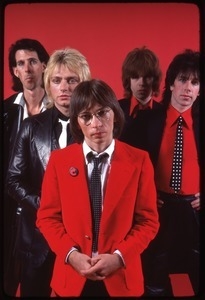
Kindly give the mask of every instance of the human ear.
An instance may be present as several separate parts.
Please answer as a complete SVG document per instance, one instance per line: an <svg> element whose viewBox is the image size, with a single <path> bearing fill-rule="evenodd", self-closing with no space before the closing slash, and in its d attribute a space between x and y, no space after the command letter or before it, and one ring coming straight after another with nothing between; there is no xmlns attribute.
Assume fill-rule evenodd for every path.
<svg viewBox="0 0 205 300"><path fill-rule="evenodd" d="M46 65L47 64L43 63L42 64L43 71L45 71L46 67Z"/></svg>
<svg viewBox="0 0 205 300"><path fill-rule="evenodd" d="M18 75L18 71L16 67L13 67L13 72L16 77L20 77Z"/></svg>

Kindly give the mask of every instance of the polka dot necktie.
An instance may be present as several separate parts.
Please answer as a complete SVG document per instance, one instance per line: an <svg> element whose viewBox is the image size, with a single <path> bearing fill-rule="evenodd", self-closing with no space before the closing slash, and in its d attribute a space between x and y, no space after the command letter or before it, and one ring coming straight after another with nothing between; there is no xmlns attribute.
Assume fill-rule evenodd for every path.
<svg viewBox="0 0 205 300"><path fill-rule="evenodd" d="M175 192L176 194L181 188L182 168L183 148L183 135L182 126L183 120L182 116L179 116L178 121L176 132L176 137L175 142L173 159L172 166L172 173L170 182L170 186Z"/></svg>
<svg viewBox="0 0 205 300"><path fill-rule="evenodd" d="M96 252L98 248L98 238L99 232L100 222L102 211L102 202L101 181L101 172L99 168L99 166L103 159L108 156L108 154L104 154L99 157L92 156L93 164L94 162L94 167L91 174L90 181L90 193L92 210L93 222L93 239L92 252Z"/></svg>

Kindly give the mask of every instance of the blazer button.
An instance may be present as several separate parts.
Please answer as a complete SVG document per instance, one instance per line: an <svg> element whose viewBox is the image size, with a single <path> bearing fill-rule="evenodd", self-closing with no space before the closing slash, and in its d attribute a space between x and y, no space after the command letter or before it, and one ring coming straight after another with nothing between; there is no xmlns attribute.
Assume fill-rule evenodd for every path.
<svg viewBox="0 0 205 300"><path fill-rule="evenodd" d="M86 235L85 234L85 238L89 240L91 240L90 236Z"/></svg>

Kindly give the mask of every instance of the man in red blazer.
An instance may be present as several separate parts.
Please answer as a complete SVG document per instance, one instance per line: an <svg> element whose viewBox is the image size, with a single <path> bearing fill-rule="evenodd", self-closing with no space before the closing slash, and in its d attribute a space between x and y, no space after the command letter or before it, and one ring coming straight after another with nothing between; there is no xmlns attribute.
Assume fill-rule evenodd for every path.
<svg viewBox="0 0 205 300"><path fill-rule="evenodd" d="M56 258L51 285L57 296L64 297L105 296L109 297L118 296L141 296L144 291L143 275L141 264L141 254L155 236L159 227L153 169L148 153L116 140L119 136L123 127L124 119L123 113L112 89L104 81L94 79L79 84L74 91L70 106L70 125L73 136L77 143L60 150L56 150L52 152L43 180L41 201L37 217L37 225L40 230L47 240L51 248L56 253ZM99 166L100 170L102 196L100 225L98 235L97 249L93 250L92 246L94 241L92 205L89 190L90 179L93 168L93 162L90 156L94 155L98 157L106 153L107 157L103 159Z"/></svg>

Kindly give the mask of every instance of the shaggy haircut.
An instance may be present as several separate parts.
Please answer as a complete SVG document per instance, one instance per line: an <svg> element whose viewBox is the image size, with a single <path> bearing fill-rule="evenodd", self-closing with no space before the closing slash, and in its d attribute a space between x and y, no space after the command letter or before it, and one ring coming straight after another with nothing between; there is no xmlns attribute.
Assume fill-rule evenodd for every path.
<svg viewBox="0 0 205 300"><path fill-rule="evenodd" d="M82 143L84 139L84 136L79 126L78 121L78 116L82 111L91 109L94 105L98 104L103 107L108 107L112 109L114 113L114 117L115 123L114 121L113 137L118 138L122 131L124 124L124 114L121 108L114 92L104 81L96 79L91 79L93 80L81 82L75 89L71 97L70 108L70 127L73 137L78 143Z"/></svg>

